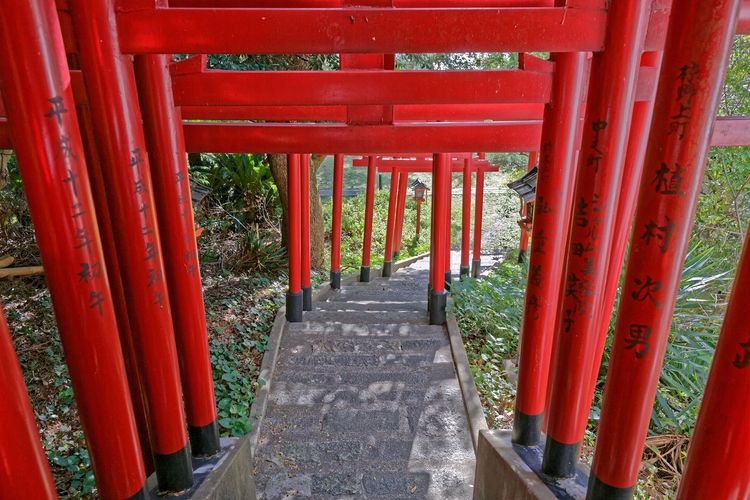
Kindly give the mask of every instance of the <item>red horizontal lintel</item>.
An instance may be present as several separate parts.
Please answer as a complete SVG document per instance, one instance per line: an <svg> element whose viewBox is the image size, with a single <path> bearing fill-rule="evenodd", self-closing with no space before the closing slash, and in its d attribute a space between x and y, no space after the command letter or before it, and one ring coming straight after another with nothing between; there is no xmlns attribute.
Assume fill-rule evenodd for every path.
<svg viewBox="0 0 750 500"><path fill-rule="evenodd" d="M237 106L258 105L337 105L423 104L542 103L549 101L551 82L550 74L520 70L420 71L344 70L340 71L208 71L201 73L175 75L172 80L176 104L182 106L213 105Z"/></svg>
<svg viewBox="0 0 750 500"><path fill-rule="evenodd" d="M357 154L364 150L374 154L398 151L409 153L466 151L464 150L523 152L538 149L541 131L541 121L521 122L401 124L348 126L340 124L268 124L210 123L188 122L184 124L185 140L188 151L201 152L229 152L300 153L312 152L330 154L338 153Z"/></svg>
<svg viewBox="0 0 750 500"><path fill-rule="evenodd" d="M120 12L117 20L121 49L125 53L249 53L253 54L451 52L597 51L602 49L605 31L606 11L601 9L555 7L457 8L385 8L361 7L308 9L270 8L169 8Z"/></svg>

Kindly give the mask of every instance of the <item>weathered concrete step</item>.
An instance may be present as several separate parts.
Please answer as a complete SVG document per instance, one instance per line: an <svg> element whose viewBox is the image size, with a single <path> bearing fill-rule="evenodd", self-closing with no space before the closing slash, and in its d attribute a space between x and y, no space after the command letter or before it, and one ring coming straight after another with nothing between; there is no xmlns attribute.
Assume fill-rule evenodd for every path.
<svg viewBox="0 0 750 500"><path fill-rule="evenodd" d="M292 406L312 406L326 404L335 406L352 405L369 405L373 403L391 402L411 404L438 401L460 401L462 397L460 387L456 380L444 380L427 387L417 387L397 382L377 382L365 385L341 385L335 388L312 386L301 383L288 383L280 382L274 385L270 399L274 404Z"/></svg>
<svg viewBox="0 0 750 500"><path fill-rule="evenodd" d="M338 323L328 323L320 321L302 321L298 323L287 323L285 334L312 334L333 335L345 337L365 337L369 336L384 337L395 336L400 337L433 336L448 337L444 327L436 325L418 324L389 323L381 322L366 324ZM390 320L392 316L388 315L382 320ZM352 321L352 315L348 313L347 317Z"/></svg>
<svg viewBox="0 0 750 500"><path fill-rule="evenodd" d="M370 301L353 301L319 302L314 304L315 310L322 311L364 311L393 312L426 311L428 301L388 301L384 302Z"/></svg>
<svg viewBox="0 0 750 500"><path fill-rule="evenodd" d="M473 459L473 450L471 446L456 447L454 442L443 439L388 438L380 441L371 441L358 438L343 440L334 436L329 440L306 440L280 443L269 443L266 450L267 461L272 464L279 458L294 463L298 468L334 469L349 461L354 461L369 468L380 462L386 462L386 468L393 468L404 462L432 462L439 461L452 462Z"/></svg>
<svg viewBox="0 0 750 500"><path fill-rule="evenodd" d="M466 500L472 497L471 485L466 480L471 478L471 473L464 470L469 468L468 464L450 463L443 468L436 470L429 469L406 472L402 470L364 470L360 472L306 473L286 472L281 467L278 473L264 477L258 488L258 500L283 500L291 498L314 498L319 500L360 498L375 499L400 500L424 498L444 500Z"/></svg>
<svg viewBox="0 0 750 500"><path fill-rule="evenodd" d="M294 356L324 353L358 353L371 354L404 353L418 353L434 355L439 349L449 346L449 340L443 337L427 338L414 338L352 337L344 339L334 337L329 335L321 336L302 335L286 339L281 348Z"/></svg>
<svg viewBox="0 0 750 500"><path fill-rule="evenodd" d="M334 387L345 385L367 385L376 383L389 384L403 383L410 386L434 383L438 381L449 380L457 377L452 363L434 363L425 366L415 367L400 365L390 365L386 367L368 370L345 371L341 370L334 372L328 369L299 371L293 370L278 370L274 375L274 384L278 382L287 383L303 383L311 386Z"/></svg>
<svg viewBox="0 0 750 500"><path fill-rule="evenodd" d="M360 353L322 353L306 355L295 356L280 360L279 367L313 367L322 368L327 367L341 369L382 367L392 365L405 365L415 367L431 364L435 361L436 355L420 353L386 353L382 354Z"/></svg>
<svg viewBox="0 0 750 500"><path fill-rule="evenodd" d="M355 315L350 312L317 311L316 310L304 312L303 319L306 321L351 324L355 321L359 324L373 324L386 322L391 323L422 325L428 325L427 312L390 312L385 315L381 312L365 311L360 311Z"/></svg>
<svg viewBox="0 0 750 500"><path fill-rule="evenodd" d="M450 439L454 436L462 436L469 433L462 405L450 400L433 400L435 401L410 403L393 401L372 402L353 406L336 406L325 404L304 406L294 405L273 405L265 416L263 425L268 427L274 437L285 436L285 441L289 442L290 438L306 440L354 439L372 436L379 439L398 434L405 436L417 434L424 439ZM271 442L266 439L261 445Z"/></svg>
<svg viewBox="0 0 750 500"><path fill-rule="evenodd" d="M375 289L367 288L343 290L335 294L332 294L328 300L331 302L338 302L347 300L360 301L397 301L401 302L419 300L427 300L427 291L426 287L416 287L412 289L405 289L400 287L396 289Z"/></svg>

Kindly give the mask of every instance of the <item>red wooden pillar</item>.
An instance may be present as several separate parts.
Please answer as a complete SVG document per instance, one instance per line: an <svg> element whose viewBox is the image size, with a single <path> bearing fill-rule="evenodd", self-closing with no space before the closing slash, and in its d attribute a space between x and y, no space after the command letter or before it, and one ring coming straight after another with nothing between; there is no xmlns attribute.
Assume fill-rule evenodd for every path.
<svg viewBox="0 0 750 500"><path fill-rule="evenodd" d="M452 219L452 160L451 155L447 155L448 169L448 184L445 190L445 194L447 202L447 215L444 221L446 228L445 248L444 267L444 273L446 288L449 292L452 283L451 260Z"/></svg>
<svg viewBox="0 0 750 500"><path fill-rule="evenodd" d="M521 226L521 230L519 246L518 263L524 263L526 252L528 248L529 236L530 236L527 230ZM527 170L528 172L536 165L538 157L538 152L530 152L528 157ZM521 209L521 216L523 220L527 215L527 204L523 202Z"/></svg>
<svg viewBox="0 0 750 500"><path fill-rule="evenodd" d="M33 411L2 308L0 305L0 364L3 368L3 375L0 379L0 393L3 403L0 407L0 478L4 498L57 499L55 486L39 436Z"/></svg>
<svg viewBox="0 0 750 500"><path fill-rule="evenodd" d="M332 205L331 257L330 285L332 289L340 289L341 285L341 238L342 216L343 190L343 174L344 158L342 154L335 154L334 159Z"/></svg>
<svg viewBox="0 0 750 500"><path fill-rule="evenodd" d="M471 158L464 159L462 183L463 181L462 204L462 234L461 251L460 274L462 280L464 276L468 277L470 273L469 257L470 245L471 202L472 161Z"/></svg>
<svg viewBox="0 0 750 500"><path fill-rule="evenodd" d="M397 262L401 249L401 245L403 233L403 226L405 214L405 207L408 184L408 171L399 171L399 189L397 201L397 214L394 243L394 255L393 260Z"/></svg>
<svg viewBox="0 0 750 500"><path fill-rule="evenodd" d="M484 168L478 167L476 173L476 188L475 201L474 224L473 246L472 275L475 279L479 277L481 270L481 249L482 227L484 179L485 175ZM480 152L480 158L484 157Z"/></svg>
<svg viewBox="0 0 750 500"><path fill-rule="evenodd" d="M437 325L444 324L446 317L445 311L447 300L447 294L445 286L445 262L447 257L445 253L448 236L446 232L450 218L448 196L450 187L451 161L450 155L443 153L436 153L433 158L433 166L432 181L433 187L432 214L433 222L431 226L432 240L431 250L430 305L430 324Z"/></svg>
<svg viewBox="0 0 750 500"><path fill-rule="evenodd" d="M153 472L153 460L150 444L147 410L144 399L143 386L139 370L135 345L128 315L126 302L111 221L107 204L107 193L103 178L101 162L88 106L79 106L78 116L94 205L97 216L97 225L101 240L119 334L120 343L124 359L130 394L137 426L142 455L147 475Z"/></svg>
<svg viewBox="0 0 750 500"><path fill-rule="evenodd" d="M303 297L303 310L308 311L312 310L311 265L310 242L310 154L302 154L300 157L300 170L301 176L300 180L301 214L302 219L301 228L301 282Z"/></svg>
<svg viewBox="0 0 750 500"><path fill-rule="evenodd" d="M747 312L750 307L750 233L748 233L735 279L730 301L719 338L695 430L691 440L686 465L681 479L678 499L723 498L748 498L750 494L750 477L747 473L747 466L750 460L750 412L750 324L747 320Z"/></svg>
<svg viewBox="0 0 750 500"><path fill-rule="evenodd" d="M684 0L672 11L664 53L664 62L658 85L653 118L634 222L633 236L608 371L596 450L589 483L589 498L625 498L630 496L636 481L674 307L713 126L740 4L740 0ZM734 404L723 408L717 428L705 429L715 439L730 436L730 441L741 436L726 433L735 422L724 414L740 408ZM713 456L712 467L729 477L730 468L741 464L716 460L727 448L723 442L721 454ZM722 484L710 483L705 475L710 469L694 469L706 483L702 491L710 491L709 498L722 498L720 491L712 489ZM714 398L723 391L730 391L734 400L740 387L723 384L719 391L708 390L707 397ZM716 363L726 364L732 357L724 343L723 349L717 352ZM730 344L742 365L743 347L734 341L741 336L731 337ZM740 312L735 304L728 319L733 326ZM682 492L692 498L703 498L684 486ZM743 290L740 273L736 286ZM723 372L738 368L722 367ZM730 496L740 497L736 489ZM706 442L703 436L697 443Z"/></svg>
<svg viewBox="0 0 750 500"><path fill-rule="evenodd" d="M131 325L134 335L145 396L149 410L151 447L160 491L169 492L182 491L192 485L193 477L173 325L155 209L149 162L138 104L131 58L120 54L113 0L90 3L74 3L70 6L87 93L90 101L93 121L101 147L100 152L107 165L103 170L113 226L118 227L114 234Z"/></svg>
<svg viewBox="0 0 750 500"><path fill-rule="evenodd" d="M117 331L117 327L91 193L56 7L53 1L36 0L23 2L4 1L0 9L0 83L13 141L31 214L80 415L100 495L104 498L146 498L145 474ZM6 427L20 438L23 430ZM9 412L10 406L6 400L3 405ZM20 453L21 447L7 450Z"/></svg>
<svg viewBox="0 0 750 500"><path fill-rule="evenodd" d="M372 229L375 189L376 170L375 161L375 156L371 155L368 158L366 189L365 210L362 262L360 272L360 282L370 282L370 263L371 251Z"/></svg>
<svg viewBox="0 0 750 500"><path fill-rule="evenodd" d="M139 95L143 113L143 125L149 154L159 228L163 238L164 261L177 348L192 452L194 456L208 456L217 453L220 448L217 417L198 255L181 117L174 105L168 57L164 55L135 56L135 73L141 91Z"/></svg>
<svg viewBox="0 0 750 500"><path fill-rule="evenodd" d="M577 131L585 85L585 53L559 53L551 55L555 65L555 69L551 101L545 108L537 182L535 219L532 231L532 250L529 260L529 276L521 329L519 368L513 439L515 443L528 446L536 445L541 437L541 426L546 404L548 381L566 251L571 201L576 168Z"/></svg>
<svg viewBox="0 0 750 500"><path fill-rule="evenodd" d="M390 277L392 268L393 250L397 212L397 201L399 189L399 175L397 169L394 168L390 175L389 197L387 223L386 230L385 244L384 261L382 271L382 277Z"/></svg>
<svg viewBox="0 0 750 500"><path fill-rule="evenodd" d="M286 299L286 319L290 322L301 322L303 317L302 268L301 258L302 254L301 228L302 224L301 203L301 162L299 154L288 154L287 159L288 221L287 236L287 244L289 267L289 284Z"/></svg>
<svg viewBox="0 0 750 500"><path fill-rule="evenodd" d="M615 222L611 248L606 274L606 286L599 315L599 330L595 360L590 378L590 390L593 394L598 379L603 353L609 328L611 315L618 289L624 256L626 251L638 194L654 104L652 100L635 102L629 136L621 188L618 194L617 215ZM643 54L641 67L649 66L661 69L661 53L649 52Z"/></svg>
<svg viewBox="0 0 750 500"><path fill-rule="evenodd" d="M579 448L588 419L592 395L589 390L590 375L594 364L598 329L598 314L603 294L616 209L616 194L621 181L627 138L634 99L642 43L645 37L651 1L638 0L631 2L616 2L610 5L604 51L594 55L592 65L581 151L574 192L573 222L570 233L561 317L559 322L552 373L547 439L543 461L543 471L553 476L566 477L574 474ZM530 268L529 282L544 278L534 268ZM539 197L534 210L541 211ZM539 245L537 238L532 245Z"/></svg>

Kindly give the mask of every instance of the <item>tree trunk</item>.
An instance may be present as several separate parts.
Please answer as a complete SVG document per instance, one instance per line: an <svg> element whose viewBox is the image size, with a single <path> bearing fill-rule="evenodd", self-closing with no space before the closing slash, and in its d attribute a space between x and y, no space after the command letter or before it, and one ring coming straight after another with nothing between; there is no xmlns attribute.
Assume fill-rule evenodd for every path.
<svg viewBox="0 0 750 500"><path fill-rule="evenodd" d="M322 205L318 187L317 173L325 159L325 155L319 155L315 154L311 156L310 167L310 195L311 199L310 212L311 236L311 267L315 269L322 270L326 264L325 253L326 249L325 230L322 209Z"/></svg>
<svg viewBox="0 0 750 500"><path fill-rule="evenodd" d="M282 223L281 227L282 241L282 245L286 247L287 239L288 217L287 218L288 204L287 179L287 156L283 154L268 154L267 158L273 178L278 190L280 202L282 210Z"/></svg>
<svg viewBox="0 0 750 500"><path fill-rule="evenodd" d="M10 177L8 169L8 164L13 154L13 150L0 150L0 189L4 188L10 181Z"/></svg>
<svg viewBox="0 0 750 500"><path fill-rule="evenodd" d="M190 167L194 167L200 165L202 165L202 160L201 153L198 153L190 152L188 153L187 154L188 160L188 164Z"/></svg>
<svg viewBox="0 0 750 500"><path fill-rule="evenodd" d="M319 193L317 178L317 173L325 158L325 155L312 155L310 163L310 201L311 267L315 269L322 269L325 264L325 230L322 212L322 205ZM287 156L282 154L268 154L267 158L274 180L278 189L282 210L282 244L286 247L288 222L287 169Z"/></svg>

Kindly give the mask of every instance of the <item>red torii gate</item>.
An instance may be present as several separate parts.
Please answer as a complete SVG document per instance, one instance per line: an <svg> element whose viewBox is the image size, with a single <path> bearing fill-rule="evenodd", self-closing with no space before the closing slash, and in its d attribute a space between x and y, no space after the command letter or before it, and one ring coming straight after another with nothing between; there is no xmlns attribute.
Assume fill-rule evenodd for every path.
<svg viewBox="0 0 750 500"><path fill-rule="evenodd" d="M217 8L203 0L128 0L79 3L5 0L0 11L0 82L9 120L0 126L0 145L16 149L100 493L105 498L146 498L144 455L151 449L160 489L177 492L193 483L188 451L212 453L218 445L207 349L183 153L187 150L290 152L290 199L297 209L290 218L290 295L302 294L304 243L302 156L309 151L335 153L433 152L432 323L444 321L444 272L452 150L540 151L539 203L530 258L530 285L525 307L514 440L529 447L539 441L542 419L548 416L544 471L554 476L567 476L575 465L603 343L602 324L608 316L632 213L641 238L634 238L625 282L628 294L621 304L589 493L590 498L629 497L635 482L696 196L708 146L750 144L748 119L722 118L711 131L732 34L750 34L750 2L685 0L671 15L667 0L613 2L608 11L599 0L552 1L492 0L396 0L388 7L353 7L337 2L289 1L284 8L233 0ZM369 54L498 50L553 52L554 79L511 69L540 93L530 103L513 94L475 98L458 88L462 78L443 75L412 75L369 66L380 93L369 101L360 76L346 69L339 77L306 73L295 78L346 90L342 99L310 91L296 105L290 92L265 94L260 102L239 102L229 111L222 102L204 107L178 100L193 91L173 85L164 53L328 53ZM750 379L731 359L746 343L747 333L736 326L748 294L738 285L732 299L679 497L749 491L745 470L725 467L723 447L705 437L719 420L739 435L748 422L748 390L727 403L722 383L744 388ZM3 477L18 497L36 490L43 498L54 495L25 411L26 447L16 448ZM176 106L185 105L191 119L316 116L340 123L204 123L181 120ZM147 441L140 443L129 382L143 387ZM423 80L454 89L465 111L438 88L423 94L399 87ZM591 72L603 81L590 83L581 130L587 50L594 52ZM738 438L730 449L738 464L746 463L750 446ZM462 73L479 86L512 74ZM370 106L381 107L387 123L352 122L352 116L374 118ZM226 85L249 84L257 75L226 75ZM80 62L82 74L69 71L65 50ZM643 72L638 66L654 68L649 85ZM658 74L658 92L653 102L640 92L654 92ZM469 121L436 123L455 115ZM503 116L492 123L473 116ZM446 107L414 108L416 102ZM544 118L531 114L545 104ZM297 320L295 298L289 319ZM746 275L746 257L737 275ZM11 437L3 433L3 453ZM277 36L292 25L291 36Z"/></svg>
<svg viewBox="0 0 750 500"><path fill-rule="evenodd" d="M483 194L485 172L497 172L499 167L490 163L480 154L476 157L471 154L452 154L451 159L451 172L463 172L462 239L460 277L471 275L478 277L480 270ZM375 156L371 162L367 156L352 161L353 167L372 167L383 173L391 173L391 183L389 197L389 217L387 228L383 273L384 277L390 276L392 257L400 251L400 246L406 195L406 181L409 173L432 171L433 158L422 155L391 154L386 156ZM471 198L471 175L476 171L477 179L475 210L473 260L471 268L469 262ZM451 282L450 257L450 239L447 240L447 249L445 279L447 284ZM373 206L366 205L366 217L371 216ZM366 243L368 234L364 235ZM450 223L448 229L450 235Z"/></svg>

